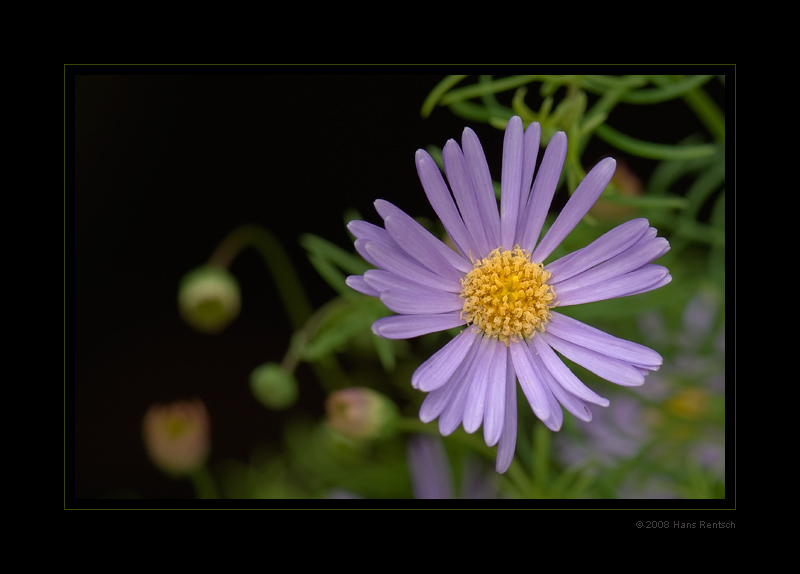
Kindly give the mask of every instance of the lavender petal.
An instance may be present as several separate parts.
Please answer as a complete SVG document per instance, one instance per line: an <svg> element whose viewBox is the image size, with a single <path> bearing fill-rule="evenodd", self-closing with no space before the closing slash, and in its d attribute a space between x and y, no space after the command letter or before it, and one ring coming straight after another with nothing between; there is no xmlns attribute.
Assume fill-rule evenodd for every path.
<svg viewBox="0 0 800 574"><path fill-rule="evenodd" d="M410 291L410 292L431 295L437 295L445 293L452 294L452 290L444 291L444 290L423 285L404 276L388 271L380 269L370 269L365 272L364 277L365 282L375 290L381 293L390 289Z"/></svg>
<svg viewBox="0 0 800 574"><path fill-rule="evenodd" d="M630 364L597 352L593 351L559 338L551 333L547 332L541 334L545 341L554 349L570 360L593 372L604 379L623 386L638 386L644 383L645 378L637 369Z"/></svg>
<svg viewBox="0 0 800 574"><path fill-rule="evenodd" d="M544 383L540 381L531 363L532 359L531 357L532 353L524 341L510 342L509 348L513 365L521 387L532 409L538 418L545 421L550 415L549 408L549 402L545 394Z"/></svg>
<svg viewBox="0 0 800 574"><path fill-rule="evenodd" d="M485 361L486 337L479 336L480 340L473 345L474 351L473 351L470 363L464 371L461 382L457 387L455 392L449 403L442 413L439 418L439 429L441 434L446 436L452 433L462 422L467 401L467 396L476 372Z"/></svg>
<svg viewBox="0 0 800 574"><path fill-rule="evenodd" d="M551 273L550 284L555 286L559 283L587 270L625 251L639 240L650 225L646 219L640 218L631 220L618 226L604 234L587 246L575 252L575 255L569 258L561 258L547 265L545 269Z"/></svg>
<svg viewBox="0 0 800 574"><path fill-rule="evenodd" d="M506 127L504 139L501 181L501 209L500 214L501 236L501 245L508 250L513 248L515 240L520 201L520 188L522 173L524 139L522 122L519 116L513 116Z"/></svg>
<svg viewBox="0 0 800 574"><path fill-rule="evenodd" d="M532 253L537 242L540 234L560 177L567 151L567 139L564 132L557 132L551 139L544 153L541 165L535 179L517 234L517 243L528 252Z"/></svg>
<svg viewBox="0 0 800 574"><path fill-rule="evenodd" d="M610 280L638 269L660 257L668 251L670 247L666 239L657 237L642 239L628 249L597 266L576 275L565 281L559 282L556 288L558 293L564 293Z"/></svg>
<svg viewBox="0 0 800 574"><path fill-rule="evenodd" d="M548 333L551 333L564 340L605 355L634 365L642 366L655 370L663 363L662 357L655 351L637 343L618 338L593 327L557 312L551 312L551 319L546 328Z"/></svg>
<svg viewBox="0 0 800 574"><path fill-rule="evenodd" d="M516 382L516 374L509 354L507 361L507 373L505 387L505 411L503 430L499 440L498 445L496 464L496 471L503 474L510 466L515 450L517 427Z"/></svg>
<svg viewBox="0 0 800 574"><path fill-rule="evenodd" d="M427 392L437 389L443 386L464 361L468 353L477 339L477 335L470 329L465 329L429 358L413 373L411 380L412 387Z"/></svg>
<svg viewBox="0 0 800 574"><path fill-rule="evenodd" d="M502 344L496 339L489 337L484 337L477 352L476 362L469 386L463 417L464 430L468 433L473 433L479 428L483 420L486 401L486 391L490 371L495 353L496 346Z"/></svg>
<svg viewBox="0 0 800 574"><path fill-rule="evenodd" d="M435 314L463 310L464 300L454 293L429 294L416 293L401 289L389 289L380 294L381 301L392 311L402 314Z"/></svg>
<svg viewBox="0 0 800 574"><path fill-rule="evenodd" d="M614 174L616 162L613 158L605 158L598 163L587 175L579 185L540 243L536 247L532 254L532 261L543 262L587 213L602 193Z"/></svg>
<svg viewBox="0 0 800 574"><path fill-rule="evenodd" d="M494 446L499 440L503 430L506 398L505 398L507 373L509 357L507 347L502 343L496 343L494 355L489 373L484 416L484 440L488 446Z"/></svg>
<svg viewBox="0 0 800 574"><path fill-rule="evenodd" d="M391 216L386 218L384 223L390 235L412 259L416 261L432 272L450 281L459 282L463 275L449 263L446 257L442 254L409 224L407 220L398 219L397 216Z"/></svg>
<svg viewBox="0 0 800 574"><path fill-rule="evenodd" d="M534 336L530 342L531 350L537 352L542 364L553 377L565 390L586 401L603 406L607 406L610 402L608 400L599 396L581 382L569 369L561 360L542 337Z"/></svg>
<svg viewBox="0 0 800 574"><path fill-rule="evenodd" d="M473 184L473 188L475 192L479 213L483 222L489 244L495 246L500 246L500 221L496 197L487 161L478 137L471 129L465 128L462 135L462 141L463 151Z"/></svg>
<svg viewBox="0 0 800 574"><path fill-rule="evenodd" d="M480 215L476 196L470 174L463 153L455 140L451 139L444 146L442 158L446 175L465 225L474 243L478 249L477 256L481 258L488 256L491 250L482 219Z"/></svg>
<svg viewBox="0 0 800 574"><path fill-rule="evenodd" d="M465 320L460 317L460 312L452 312L433 315L400 315L385 317L377 320L372 326L372 331L377 335L389 339L406 339L461 326L465 324Z"/></svg>
<svg viewBox="0 0 800 574"><path fill-rule="evenodd" d="M420 224L402 210L385 200L376 200L374 204L378 212L384 220L391 216L403 220L407 226L413 228L415 234L420 236L446 259L449 264L456 269L464 273L468 273L473 269L473 265L453 250L432 234Z"/></svg>
<svg viewBox="0 0 800 574"><path fill-rule="evenodd" d="M534 361L539 367L545 382L557 401L569 412L578 419L591 422L592 416L591 412L581 399L566 391L560 384L556 382L537 356L534 356Z"/></svg>
<svg viewBox="0 0 800 574"><path fill-rule="evenodd" d="M363 276L349 276L345 279L345 283L351 288L363 294L375 297L379 296L381 294L369 285L368 285Z"/></svg>
<svg viewBox="0 0 800 574"><path fill-rule="evenodd" d="M540 141L541 131L540 125L536 122L532 122L525 131L524 136L523 160L520 187L520 208L518 213L517 228L517 234L519 235L522 225L532 185Z"/></svg>
<svg viewBox="0 0 800 574"><path fill-rule="evenodd" d="M439 218L448 234L463 256L469 258L469 254L478 252L455 205L439 169L428 153L423 150L418 150L415 156L418 175L429 202Z"/></svg>
<svg viewBox="0 0 800 574"><path fill-rule="evenodd" d="M435 274L396 250L381 243L369 240L364 247L371 260L367 260L381 268L399 275L403 275L416 282L432 288L453 293L460 293L462 288L460 282L456 280L447 279Z"/></svg>
<svg viewBox="0 0 800 574"><path fill-rule="evenodd" d="M648 291L663 285L665 279L669 278L668 270L661 265L648 264L636 270L603 282L594 284L564 293L556 291L558 305L563 307L632 295Z"/></svg>

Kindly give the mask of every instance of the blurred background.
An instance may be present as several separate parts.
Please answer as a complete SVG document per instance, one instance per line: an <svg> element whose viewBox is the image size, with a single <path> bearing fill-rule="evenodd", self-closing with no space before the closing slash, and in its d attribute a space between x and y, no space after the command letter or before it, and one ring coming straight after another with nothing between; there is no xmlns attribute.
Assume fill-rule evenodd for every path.
<svg viewBox="0 0 800 574"><path fill-rule="evenodd" d="M229 266L241 289L241 313L222 333L198 333L180 317L177 302L179 281L188 272L205 262L225 236L243 223L266 227L284 247L315 310L338 295L313 267L298 237L310 232L352 253L352 242L343 223L350 208L372 223L380 223L371 202L383 197L415 216L434 219L414 168L414 152L431 144L441 147L468 125L480 136L494 179L499 179L503 132L489 122L470 121L440 106L423 119L420 107L444 75L322 75L277 73L306 69L277 67L172 68L67 66L65 70L66 268L66 496L81 499L136 498L193 498L196 494L191 481L167 477L150 462L142 438L142 419L153 404L198 398L205 404L210 422L212 472L234 461L246 465L257 449L280 452L285 426L300 415L312 421L324 418L327 393L307 364L301 362L295 373L300 388L297 403L287 410L269 410L256 401L247 382L254 367L283 359L294 331L269 271L256 249L244 249ZM680 97L648 106L618 105L609 116L609 124L632 137L673 145L695 133L712 140L706 127ZM643 183L653 175L657 161L621 151L596 136L588 140L583 156L586 171L600 158L612 155ZM631 337L656 349L685 323L684 315L671 311L674 321L657 313L637 315L636 322L663 323L650 329L654 342ZM707 93L725 112L725 84L715 78L704 85ZM552 448L563 466L580 458L580 444ZM698 208L697 221L708 222L720 189ZM676 180L669 193L685 198L693 181ZM538 110L543 98L532 87L525 104ZM514 90L496 97L509 107ZM725 303L715 293L716 314ZM563 189L556 203L567 198Z"/></svg>

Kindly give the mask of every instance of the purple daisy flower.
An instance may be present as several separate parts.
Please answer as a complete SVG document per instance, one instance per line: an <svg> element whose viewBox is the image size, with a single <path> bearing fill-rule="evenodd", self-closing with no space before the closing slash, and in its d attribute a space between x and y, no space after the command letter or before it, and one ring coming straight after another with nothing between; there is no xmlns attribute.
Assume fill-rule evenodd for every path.
<svg viewBox="0 0 800 574"><path fill-rule="evenodd" d="M507 125L504 142L499 214L486 158L475 132L465 127L461 149L452 138L442 150L449 189L433 159L423 149L416 152L416 167L425 193L458 252L452 250L399 208L384 200L374 202L385 229L360 220L348 223L358 252L377 269L347 279L347 284L356 291L379 298L397 315L381 318L372 325L375 335L392 339L404 339L461 326L467 327L419 367L412 376L412 386L428 394L420 408L420 419L427 423L439 417L440 433L450 435L461 423L469 434L483 425L485 443L498 446L496 469L502 473L509 467L515 450L517 420L515 380L519 383L536 416L552 430L559 430L564 419L560 405L581 420L592 420L587 403L607 406L610 402L587 388L564 364L555 351L613 383L629 386L641 385L648 371L660 368L662 356L647 347L611 336L552 309L646 292L665 285L672 279L665 267L650 263L670 249L645 219L635 219L618 226L589 245L543 266L544 262L593 205L615 173L615 159L602 160L587 174L543 238L539 239L567 152L567 137L562 131L552 136L534 181L541 126L534 122L524 131L521 118L514 116Z"/></svg>

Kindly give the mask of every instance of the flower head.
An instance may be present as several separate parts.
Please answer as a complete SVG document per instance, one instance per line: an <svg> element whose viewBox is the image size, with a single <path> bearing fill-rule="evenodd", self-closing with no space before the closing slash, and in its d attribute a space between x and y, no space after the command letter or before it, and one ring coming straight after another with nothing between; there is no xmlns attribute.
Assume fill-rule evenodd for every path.
<svg viewBox="0 0 800 574"><path fill-rule="evenodd" d="M203 402L198 399L190 401L177 401L168 405L154 405L149 408L143 420L143 436L147 452L154 465L171 475L180 476L188 474L203 465L209 453L210 446L208 413Z"/></svg>
<svg viewBox="0 0 800 574"><path fill-rule="evenodd" d="M325 404L328 426L342 435L354 440L371 440L391 436L395 430L399 415L396 405L386 396L371 389L360 387L354 387L333 392L327 398Z"/></svg>
<svg viewBox="0 0 800 574"><path fill-rule="evenodd" d="M425 193L457 250L452 250L400 209L383 199L374 202L385 228L357 220L347 225L356 238L355 249L377 269L346 279L349 287L380 299L397 315L381 318L372 325L374 334L387 338L408 338L461 326L466 328L418 368L412 377L412 386L428 393L419 412L421 420L428 423L438 417L441 434L450 435L461 423L470 434L483 425L485 443L498 446L497 472L505 472L514 456L517 422L515 380L519 383L536 416L552 430L560 430L563 418L561 406L582 420L592 419L587 403L606 406L610 403L585 386L562 362L555 351L612 382L626 386L643 384L645 374L663 364L661 356L647 347L611 336L553 309L645 292L667 284L671 278L666 268L650 263L670 248L645 219L635 219L618 226L585 247L552 262L544 263L589 210L610 181L617 163L611 157L600 161L586 176L544 236L540 237L567 151L567 136L561 131L551 138L534 181L540 134L537 122L524 129L520 117L510 119L505 133L499 212L486 159L476 134L468 128L463 131L462 147L450 139L442 151L449 189L432 158L423 149L416 152L416 167Z"/></svg>

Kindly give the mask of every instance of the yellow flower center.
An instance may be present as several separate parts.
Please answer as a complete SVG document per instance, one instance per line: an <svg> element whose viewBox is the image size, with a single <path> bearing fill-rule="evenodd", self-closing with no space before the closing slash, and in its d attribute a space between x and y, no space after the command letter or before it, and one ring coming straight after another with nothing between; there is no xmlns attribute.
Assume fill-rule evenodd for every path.
<svg viewBox="0 0 800 574"><path fill-rule="evenodd" d="M524 337L532 337L535 329L542 331L550 318L550 309L555 298L554 288L547 283L551 273L544 270L542 265L530 261L530 254L516 245L511 251L496 249L486 258L476 261L473 269L461 280L462 290L460 295L465 301L461 317L478 327L488 336L497 337L507 345Z"/></svg>

